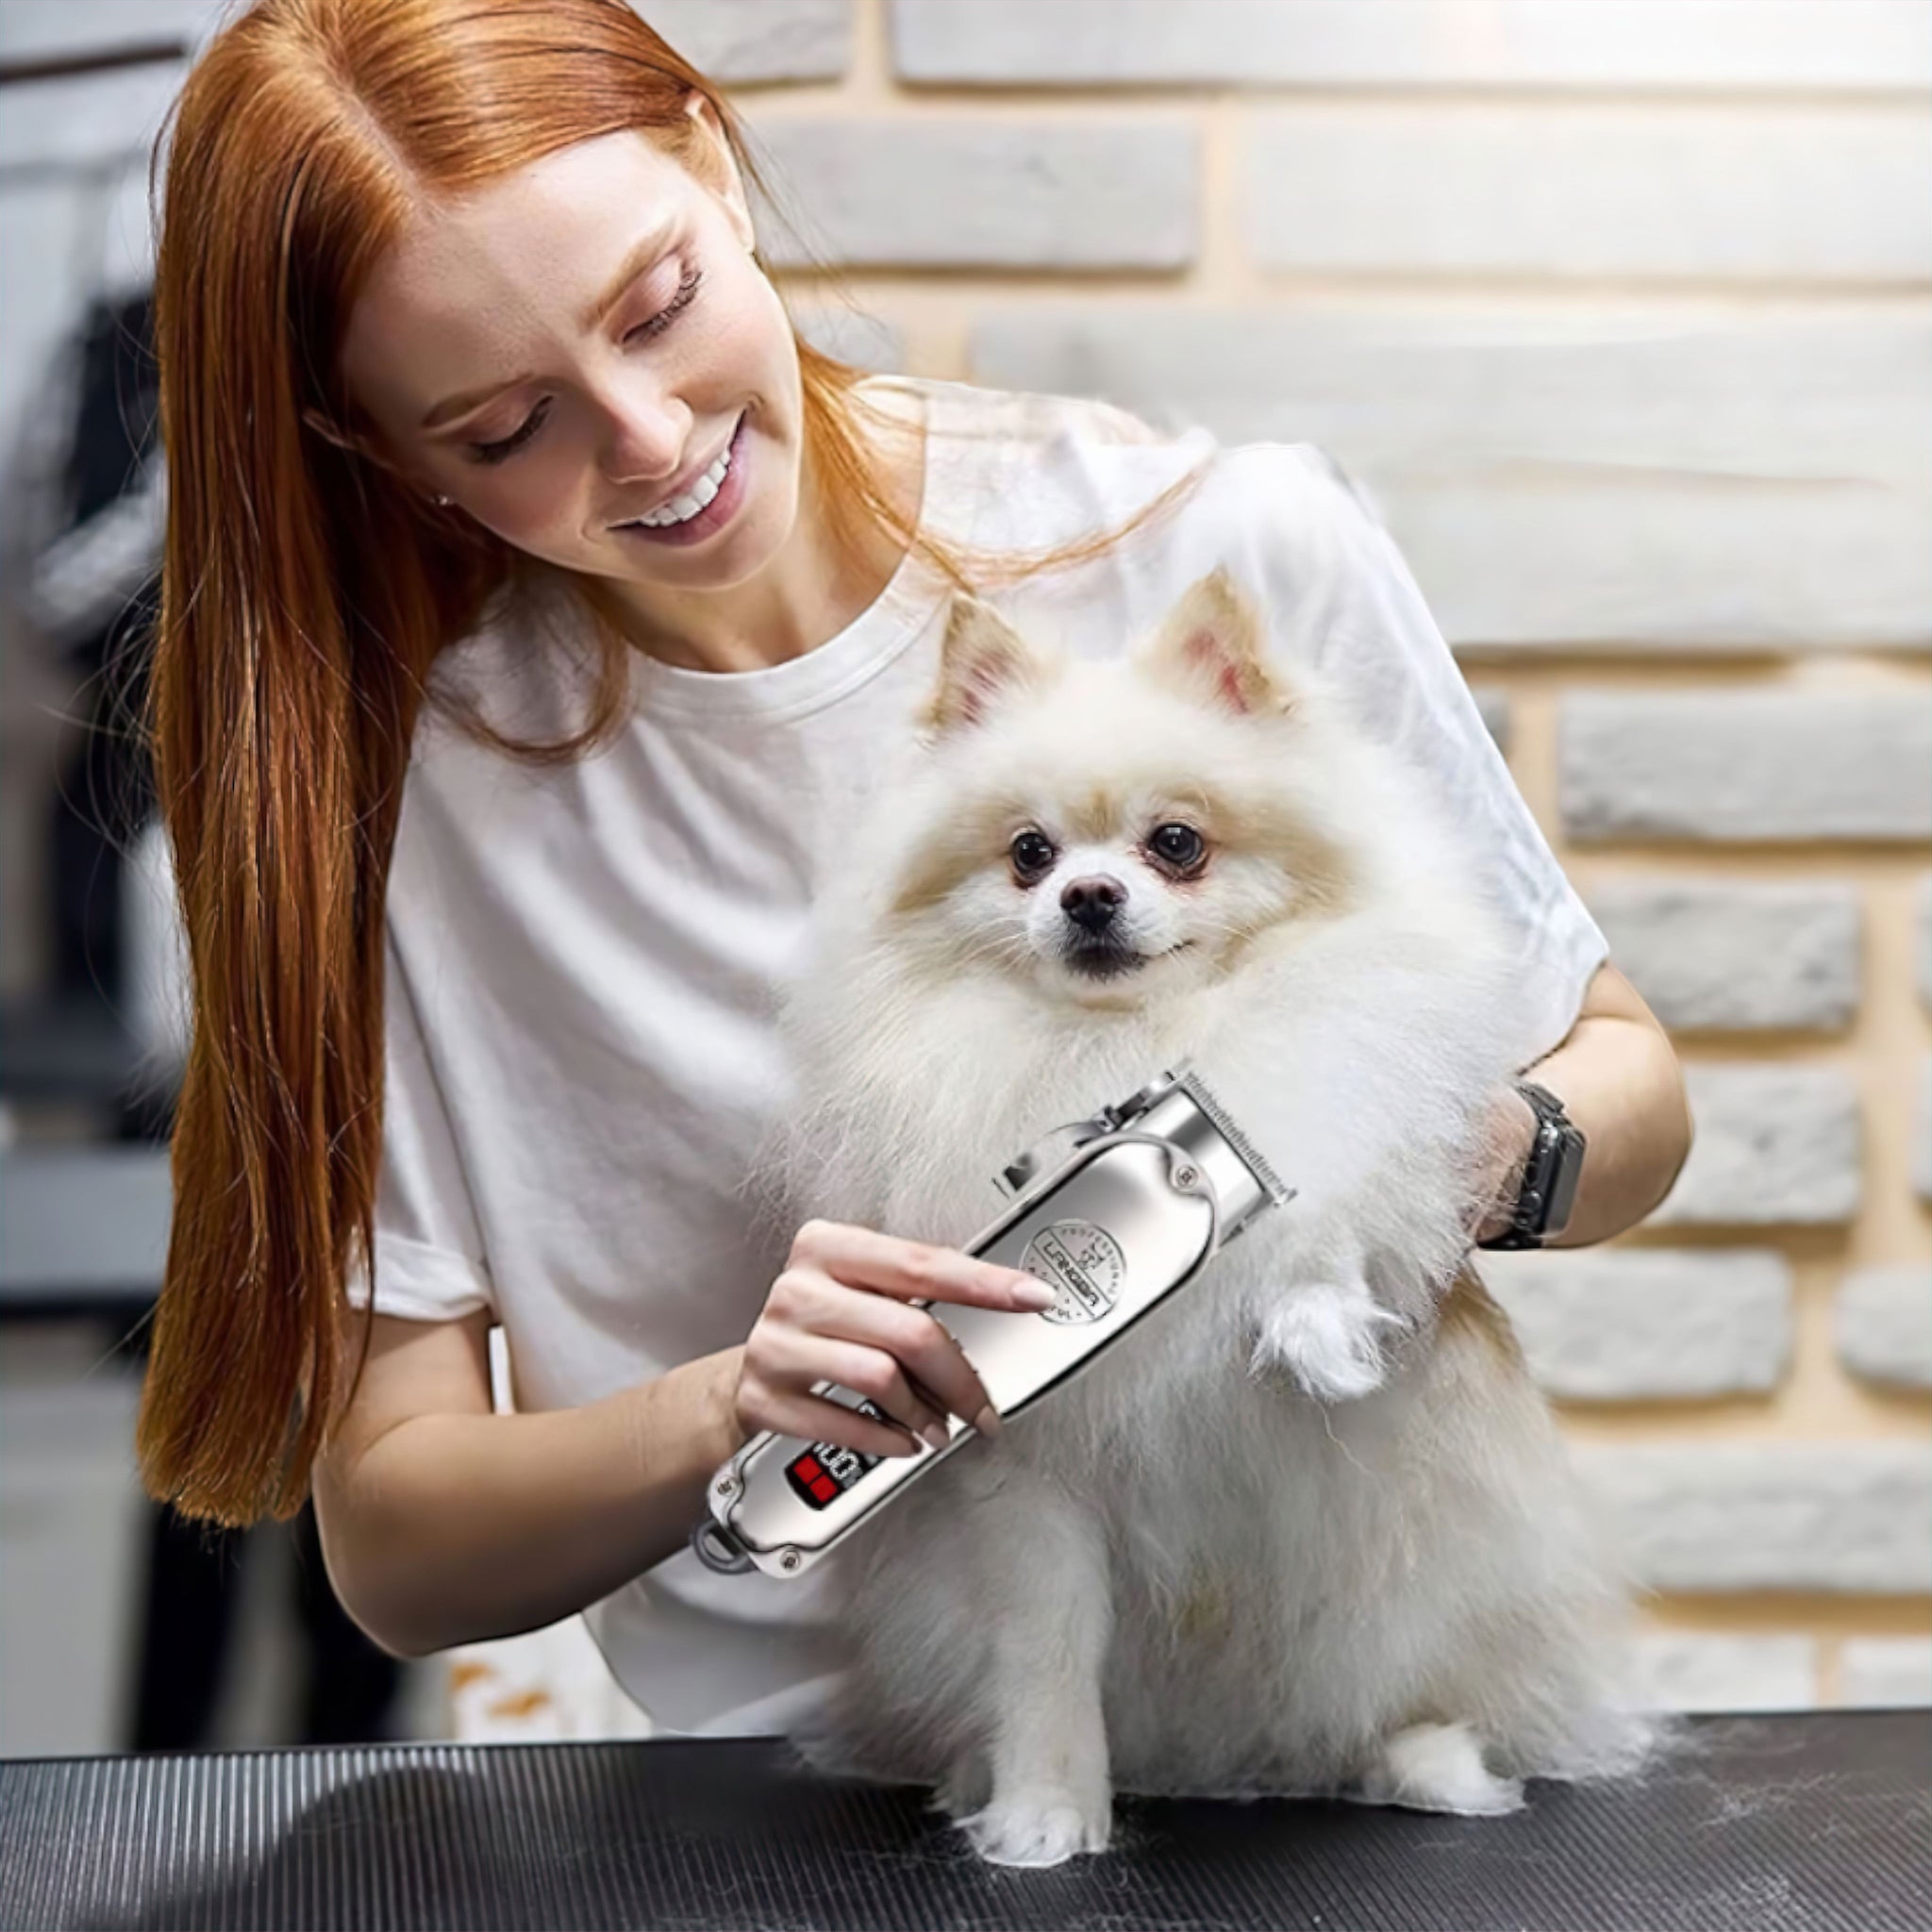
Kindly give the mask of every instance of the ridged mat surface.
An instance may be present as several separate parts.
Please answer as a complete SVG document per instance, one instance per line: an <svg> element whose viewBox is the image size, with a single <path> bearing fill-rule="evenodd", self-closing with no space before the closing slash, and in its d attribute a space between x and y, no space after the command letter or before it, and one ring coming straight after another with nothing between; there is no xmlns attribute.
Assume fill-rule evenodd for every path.
<svg viewBox="0 0 1932 1932"><path fill-rule="evenodd" d="M1601 1790L1533 1783L1526 1809L1496 1820L1460 1819L1326 1802L1118 1799L1114 1848L1041 1872L986 1867L917 1790L822 1779L774 1739L474 1747L425 1745L18 1761L0 1764L0 1924L9 1927L438 1927L918 1928L989 1927L1370 1932L1370 1928L1608 1932L1932 1927L1932 1711L1865 1711L1692 1719L1687 1749L1643 1784Z"/></svg>

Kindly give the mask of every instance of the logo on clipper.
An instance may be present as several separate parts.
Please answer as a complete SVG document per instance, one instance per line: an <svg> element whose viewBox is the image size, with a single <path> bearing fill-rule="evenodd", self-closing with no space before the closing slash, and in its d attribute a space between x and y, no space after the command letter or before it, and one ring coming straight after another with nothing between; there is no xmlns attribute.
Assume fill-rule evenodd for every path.
<svg viewBox="0 0 1932 1932"><path fill-rule="evenodd" d="M1018 1265L1057 1290L1055 1305L1042 1312L1042 1319L1059 1324L1089 1324L1104 1318L1115 1306L1124 1274L1124 1259L1118 1242L1105 1230L1082 1220L1057 1221L1031 1237Z"/></svg>

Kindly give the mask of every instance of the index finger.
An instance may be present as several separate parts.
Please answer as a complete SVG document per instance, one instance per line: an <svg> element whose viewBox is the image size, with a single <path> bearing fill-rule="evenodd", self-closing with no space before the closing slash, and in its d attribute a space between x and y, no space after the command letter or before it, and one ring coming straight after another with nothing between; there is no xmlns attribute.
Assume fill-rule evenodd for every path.
<svg viewBox="0 0 1932 1932"><path fill-rule="evenodd" d="M800 1230L798 1246L810 1242L807 1254L813 1264L840 1280L910 1300L924 1298L1004 1309L1040 1310L1053 1304L1055 1291L1037 1277L941 1245L908 1240L850 1224L812 1222Z"/></svg>

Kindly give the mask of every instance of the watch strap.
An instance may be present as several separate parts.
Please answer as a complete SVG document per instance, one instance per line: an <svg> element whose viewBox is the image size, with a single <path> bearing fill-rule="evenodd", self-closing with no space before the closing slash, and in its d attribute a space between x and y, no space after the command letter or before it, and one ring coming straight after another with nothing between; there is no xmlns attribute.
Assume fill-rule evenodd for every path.
<svg viewBox="0 0 1932 1932"><path fill-rule="evenodd" d="M1499 1234L1476 1244L1484 1250L1515 1250L1540 1247L1567 1224L1586 1144L1584 1136L1568 1118L1559 1098L1537 1083L1520 1077L1512 1083L1537 1116L1538 1129L1524 1169L1511 1225Z"/></svg>

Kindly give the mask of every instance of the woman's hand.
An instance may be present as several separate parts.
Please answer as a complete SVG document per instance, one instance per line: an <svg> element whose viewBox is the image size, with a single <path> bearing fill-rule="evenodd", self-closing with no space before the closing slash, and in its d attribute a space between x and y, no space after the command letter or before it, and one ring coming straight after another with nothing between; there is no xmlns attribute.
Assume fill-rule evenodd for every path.
<svg viewBox="0 0 1932 1932"><path fill-rule="evenodd" d="M1534 1109L1512 1085L1497 1089L1491 1098L1484 1154L1482 1199L1487 1203L1478 1224L1468 1235L1473 1244L1493 1238L1510 1225L1520 1193L1523 1176L1540 1124Z"/></svg>
<svg viewBox="0 0 1932 1932"><path fill-rule="evenodd" d="M998 1419L983 1386L949 1331L927 1310L907 1305L915 1300L943 1301L1033 1313L1053 1304L1052 1289L1030 1274L980 1260L961 1251L896 1238L865 1227L814 1219L798 1229L788 1260L741 1351L734 1401L737 1422L747 1437L770 1430L809 1441L824 1441L874 1456L915 1456L918 1446L897 1430L811 1391L824 1380L862 1395L937 1449L950 1439L943 1417L950 1411L988 1435L997 1432Z"/></svg>

